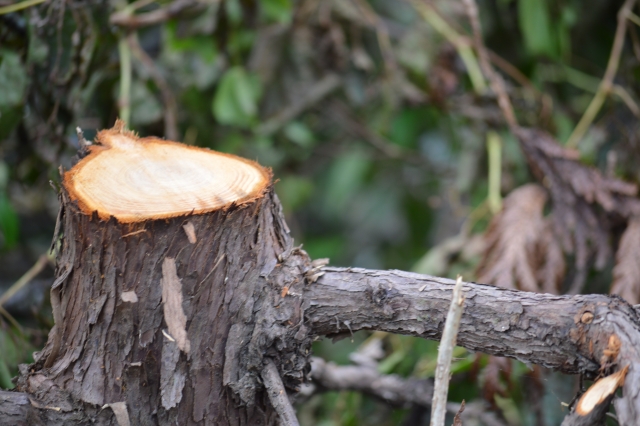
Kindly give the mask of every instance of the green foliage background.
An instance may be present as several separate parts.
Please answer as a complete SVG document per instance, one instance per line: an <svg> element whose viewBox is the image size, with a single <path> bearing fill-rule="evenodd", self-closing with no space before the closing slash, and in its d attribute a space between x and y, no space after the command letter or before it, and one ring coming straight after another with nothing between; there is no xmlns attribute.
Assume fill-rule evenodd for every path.
<svg viewBox="0 0 640 426"><path fill-rule="evenodd" d="M133 28L108 22L113 15L136 16L170 6L167 0L152 2L52 0L8 14L4 7L14 2L0 0L0 227L3 253L0 257L0 289L8 287L48 246L57 214L56 195L48 182L59 183L58 165L68 168L78 144L76 125L90 138L121 116L141 135L167 136L173 131L182 142L248 157L274 169L277 190L295 239L315 258L329 257L333 265L402 269L453 277L459 273L471 281L481 253L474 244L499 206L501 195L532 179L517 144L505 129L494 98L473 72L474 55L465 58L457 43L470 45L470 31L460 2L269 0L195 1L180 14L152 25ZM497 0L478 3L487 46L515 69L508 71L509 91L522 122L545 129L566 142L597 89L611 50L620 2L563 0ZM572 382L545 371L542 391L532 403L529 390L537 383L527 366L515 363L503 382L504 396L491 399L500 415L511 425L558 424L563 414L560 402L570 402ZM638 180L637 120L621 97L612 95L579 148L584 162L604 167L609 153L618 153L617 173ZM302 423L323 425L402 424L412 409L395 409L351 391L313 396L298 408ZM30 308L14 311L22 329L0 316L0 387L9 388L19 362L29 362L30 352L41 346L51 323L45 300L35 297L25 302ZM438 343L398 336L383 336L386 356L380 363L380 372L432 377ZM483 398L485 358L459 350L453 370L451 400ZM634 103L638 95L639 57L635 26L623 55L616 81ZM359 332L350 340L317 342L316 354L339 363L349 363L349 353L371 336ZM449 249L456 234L465 247ZM489 151L493 150L499 161L489 166ZM492 168L500 180L489 183ZM490 131L498 144L486 142ZM595 279L590 291L599 291Z"/></svg>

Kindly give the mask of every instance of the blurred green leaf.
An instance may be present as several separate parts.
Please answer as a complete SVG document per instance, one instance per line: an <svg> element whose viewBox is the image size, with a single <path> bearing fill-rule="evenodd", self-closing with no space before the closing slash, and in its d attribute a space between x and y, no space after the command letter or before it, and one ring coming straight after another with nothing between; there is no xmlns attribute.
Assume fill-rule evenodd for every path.
<svg viewBox="0 0 640 426"><path fill-rule="evenodd" d="M352 150L338 157L333 163L329 172L329 178L326 186L327 190L325 197L326 202L325 207L327 212L342 212L347 202L362 184L366 173L370 165L370 161L364 153L358 150Z"/></svg>
<svg viewBox="0 0 640 426"><path fill-rule="evenodd" d="M518 12L519 26L522 32L526 47L529 52L534 55L547 55L551 57L556 57L558 52L552 27L551 22L548 5L546 0L519 0L518 5Z"/></svg>
<svg viewBox="0 0 640 426"><path fill-rule="evenodd" d="M343 253L346 245L345 242L345 238L341 235L337 235L336 234L318 237L308 237L305 239L304 248L311 258L322 258L327 257L331 259L339 258Z"/></svg>
<svg viewBox="0 0 640 426"><path fill-rule="evenodd" d="M523 417L515 402L512 398L505 398L497 394L494 395L495 402L502 412L509 425L518 426L522 425Z"/></svg>
<svg viewBox="0 0 640 426"><path fill-rule="evenodd" d="M304 148L311 148L315 143L313 132L303 123L298 121L294 121L289 123L285 126L283 130L285 135L288 139Z"/></svg>
<svg viewBox="0 0 640 426"><path fill-rule="evenodd" d="M7 389L12 389L14 386L11 380L12 376L6 363L1 357L0 360L0 388Z"/></svg>
<svg viewBox="0 0 640 426"><path fill-rule="evenodd" d="M314 186L312 181L310 179L294 175L289 175L281 178L279 182L276 185L276 190L284 208L285 212L289 212L294 211L306 203L313 193Z"/></svg>
<svg viewBox="0 0 640 426"><path fill-rule="evenodd" d="M383 374L387 374L391 373L396 366L401 362L406 355L404 351L398 350L391 353L388 357L381 361L378 365L378 371Z"/></svg>
<svg viewBox="0 0 640 426"><path fill-rule="evenodd" d="M5 191L9 182L10 174L9 166L8 166L6 162L2 161L0 161L0 191Z"/></svg>
<svg viewBox="0 0 640 426"><path fill-rule="evenodd" d="M203 35L194 35L186 37L180 37L176 34L177 28L177 22L171 22L166 25L165 38L166 46L173 51L194 52L198 54L205 62L210 63L214 61L218 54L218 50L215 44L215 40L211 36Z"/></svg>
<svg viewBox="0 0 640 426"><path fill-rule="evenodd" d="M6 193L2 192L0 195L0 230L3 233L5 248L10 248L14 246L18 240L19 232L19 224L18 217L9 200Z"/></svg>
<svg viewBox="0 0 640 426"><path fill-rule="evenodd" d="M260 3L263 12L268 19L281 23L290 23L292 16L292 4L291 0L261 0Z"/></svg>
<svg viewBox="0 0 640 426"><path fill-rule="evenodd" d="M136 79L132 82L130 95L131 111L131 126L135 128L141 126L158 121L162 118L163 112L163 107L160 102L143 81Z"/></svg>
<svg viewBox="0 0 640 426"><path fill-rule="evenodd" d="M213 100L213 113L215 117L220 123L242 127L247 127L254 123L257 115L258 103L262 90L261 85L257 77L245 71L243 67L231 67L222 77Z"/></svg>
<svg viewBox="0 0 640 426"><path fill-rule="evenodd" d="M241 23L242 19L242 7L239 0L227 0L225 3L225 8L227 16L231 23L236 24Z"/></svg>
<svg viewBox="0 0 640 426"><path fill-rule="evenodd" d="M404 147L416 147L420 134L437 122L437 113L431 108L405 108L398 113L391 123L390 139L395 143Z"/></svg>
<svg viewBox="0 0 640 426"><path fill-rule="evenodd" d="M15 344L5 329L0 328L0 348L3 348L0 352L0 388L9 389L15 387L11 381L13 374L9 367L15 365L21 360L18 355L18 351ZM1 321L0 326L2 326Z"/></svg>
<svg viewBox="0 0 640 426"><path fill-rule="evenodd" d="M17 107L0 107L0 140L3 140L8 137L19 123L22 118L23 114L23 109L22 105Z"/></svg>
<svg viewBox="0 0 640 426"><path fill-rule="evenodd" d="M21 62L20 57L17 53L4 49L0 49L0 107L10 107L18 105L22 103L24 99L28 79L26 70Z"/></svg>

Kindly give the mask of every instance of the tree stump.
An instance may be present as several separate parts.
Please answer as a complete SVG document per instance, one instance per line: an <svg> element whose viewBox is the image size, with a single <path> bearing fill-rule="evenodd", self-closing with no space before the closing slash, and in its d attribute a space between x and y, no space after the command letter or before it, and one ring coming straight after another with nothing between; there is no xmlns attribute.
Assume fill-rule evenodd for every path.
<svg viewBox="0 0 640 426"><path fill-rule="evenodd" d="M96 143L81 150L79 163L64 174L58 229L54 243L58 245L57 277L51 292L55 323L47 344L28 371L22 371L17 388L46 401L57 397L57 406L63 410L78 409L77 404L104 406L108 403L117 416L124 409L133 425L179 424L240 425L269 425L277 423L278 414L268 392L284 393L264 374L276 368L288 389L296 389L307 372L311 340L303 323L304 308L301 297L305 274L311 267L307 254L294 247L271 184L271 172L253 162L225 154L153 138L138 138L119 123L112 129L99 132ZM60 405L60 392L70 396L67 405Z"/></svg>

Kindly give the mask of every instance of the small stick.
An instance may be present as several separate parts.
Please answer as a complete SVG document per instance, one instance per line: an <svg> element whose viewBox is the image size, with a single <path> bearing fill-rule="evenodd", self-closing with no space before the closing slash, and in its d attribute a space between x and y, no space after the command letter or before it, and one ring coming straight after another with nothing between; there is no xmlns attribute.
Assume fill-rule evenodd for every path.
<svg viewBox="0 0 640 426"><path fill-rule="evenodd" d="M279 415L281 426L299 426L295 411L290 401L285 389L278 370L273 361L268 359L262 371L262 378L270 400L273 407Z"/></svg>
<svg viewBox="0 0 640 426"><path fill-rule="evenodd" d="M342 85L342 80L337 74L328 74L310 88L303 97L296 102L284 108L269 119L265 121L257 128L256 133L265 136L269 136L273 134L290 121L306 110L320 102L328 95Z"/></svg>
<svg viewBox="0 0 640 426"><path fill-rule="evenodd" d="M158 88L164 105L164 127L165 125L164 136L170 140L177 140L179 136L177 124L177 104L173 93L167 81L152 58L147 54L141 46L136 34L132 33L126 38L132 53L136 59L140 61L147 71Z"/></svg>
<svg viewBox="0 0 640 426"><path fill-rule="evenodd" d="M139 229L141 230L134 231L126 234L121 237L123 238L135 235L146 232L146 229Z"/></svg>
<svg viewBox="0 0 640 426"><path fill-rule="evenodd" d="M475 0L462 0L464 7L472 28L473 36L473 40L478 56L479 64L490 83L490 87L498 98L498 104L508 125L514 131L518 126L517 120L502 77L493 69L487 50L482 39L482 34L477 5Z"/></svg>
<svg viewBox="0 0 640 426"><path fill-rule="evenodd" d="M19 291L19 290L25 286L41 272L44 268L48 261L48 256L45 254L43 254L34 265L3 294L0 297L0 307Z"/></svg>
<svg viewBox="0 0 640 426"><path fill-rule="evenodd" d="M145 27L162 23L178 15L187 9L196 6L200 3L196 0L176 0L158 9L149 12L133 15L132 12L141 6L130 7L135 5L134 3L124 10L113 13L110 17L110 24L130 29L135 29Z"/></svg>
<svg viewBox="0 0 640 426"><path fill-rule="evenodd" d="M626 0L622 7L618 13L618 22L613 45L610 54L605 73L601 81L597 92L584 113L581 119L566 142L565 146L569 148L576 148L578 144L585 134L592 123L607 97L614 87L613 81L617 73L621 55L624 45L625 36L627 28L627 21L637 0Z"/></svg>
<svg viewBox="0 0 640 426"><path fill-rule="evenodd" d="M435 374L435 381L430 426L443 426L446 412L448 388L450 377L451 362L453 353L453 349L456 343L463 308L464 298L462 291L463 282L461 276L458 276L453 292L451 303L447 316L438 352L437 364Z"/></svg>

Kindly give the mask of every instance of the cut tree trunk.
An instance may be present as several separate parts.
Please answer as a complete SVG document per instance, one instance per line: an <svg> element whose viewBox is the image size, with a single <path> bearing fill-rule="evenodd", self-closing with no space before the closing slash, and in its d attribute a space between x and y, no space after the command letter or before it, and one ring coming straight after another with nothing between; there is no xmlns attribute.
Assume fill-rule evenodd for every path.
<svg viewBox="0 0 640 426"><path fill-rule="evenodd" d="M61 199L59 254L56 279L52 292L55 326L46 345L27 374L20 379L18 389L41 397L45 405L60 407L60 401L49 400L46 394L53 388L68 392L71 400L63 409L77 409L80 402L100 407L124 402L132 425L177 424L275 425L277 416L262 385L262 366L276 364L288 388L295 389L303 380L308 364L310 337L303 323L301 278L310 266L306 253L294 248L272 188L270 172L257 164L239 158L151 138L141 139L119 127L98 134L98 141L64 177Z"/></svg>
<svg viewBox="0 0 640 426"><path fill-rule="evenodd" d="M236 157L153 138L140 139L117 124L116 128L98 133L97 144L82 149L78 163L64 175L60 213L54 240L58 252L57 277L50 292L55 322L46 345L30 366L21 365L16 392L0 391L0 425L193 425L298 424L286 392L295 392L309 371L310 344L315 337L365 330L379 330L439 340L454 286L451 280L403 272L324 267L326 261L311 261L303 250L294 247L271 184L271 173L257 164ZM471 350L504 356L599 380L566 418L566 426L601 422L613 397L620 425L634 426L640 416L640 317L637 310L620 298L601 295L558 296L508 290L482 284L464 283L465 302L457 344ZM623 397L614 398L617 387L622 385Z"/></svg>

